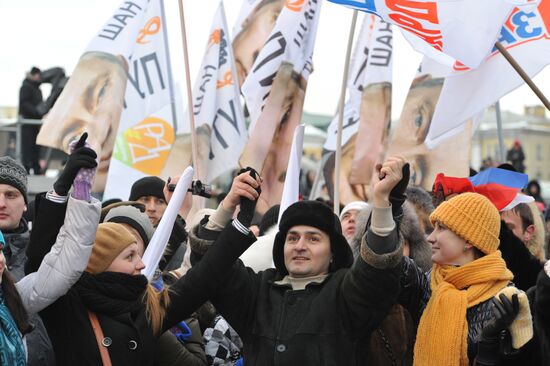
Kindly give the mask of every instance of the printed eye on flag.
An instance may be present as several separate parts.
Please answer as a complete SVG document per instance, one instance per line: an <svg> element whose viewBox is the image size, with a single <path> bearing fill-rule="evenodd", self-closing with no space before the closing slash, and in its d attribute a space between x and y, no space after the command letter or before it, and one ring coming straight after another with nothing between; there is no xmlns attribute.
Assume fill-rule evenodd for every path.
<svg viewBox="0 0 550 366"><path fill-rule="evenodd" d="M525 83L498 50L494 49L492 53L486 61L477 69L471 70L458 63L454 65L454 72L446 78L439 101L434 113L432 124L426 140L427 146L432 147L437 145L439 136L445 134L464 123L467 119L481 112L505 95ZM516 7L512 12L502 27L498 41L503 45L531 78L540 72L550 61L550 0L542 0L538 7L528 12Z"/></svg>
<svg viewBox="0 0 550 366"><path fill-rule="evenodd" d="M38 144L62 150L68 153L70 142L78 138L84 131L88 132L88 141L97 153L100 160L94 184L94 192L103 192L115 140L124 106L126 88L129 77L130 58L134 53L135 44L146 21L147 11L150 6L148 1L124 1L89 44L81 57L66 86L50 112L46 117L37 139Z"/></svg>
<svg viewBox="0 0 550 366"><path fill-rule="evenodd" d="M320 11L320 0L285 0L287 1L260 2L247 18L247 24L235 38L233 43L240 80L245 80L242 89L250 116L249 139L239 160L240 167L250 166L261 172L263 178L262 191L256 210L262 213L275 204L280 203L292 140L295 127L301 123L302 111L308 75L312 70L311 59ZM268 22L277 19L269 35L259 49L258 53L248 51L255 50L250 45L257 35L253 23L258 22ZM266 23L261 23L264 31Z"/></svg>
<svg viewBox="0 0 550 366"><path fill-rule="evenodd" d="M444 142L431 150L425 145L425 138L429 131L433 112L438 100L448 68L425 58L422 63L416 76L412 83L406 98L400 118L392 129L391 136L386 157L398 154L404 156L410 164L411 170L411 184L422 187L427 190L431 190L436 174L440 172L454 176L468 176L472 127L471 123L462 126L460 133L456 134L451 139L444 135Z"/></svg>
<svg viewBox="0 0 550 366"><path fill-rule="evenodd" d="M489 54L494 45L501 27L512 10L516 6L531 6L536 2L529 0L459 0L453 1L443 0L328 0L334 3L341 4L356 9L378 15L383 19L400 27L405 37L416 50L443 64L451 65L455 60L475 69Z"/></svg>
<svg viewBox="0 0 550 366"><path fill-rule="evenodd" d="M248 137L240 100L238 80L236 75L234 58L227 27L223 4L221 3L215 14L202 63L193 89L193 111L196 129L198 153L197 162L199 166L199 179L209 182L228 170L237 167L239 157ZM163 176L175 176L181 169L181 164L191 164L191 132L178 135L163 172Z"/></svg>
<svg viewBox="0 0 550 366"><path fill-rule="evenodd" d="M384 152L389 129L391 109L392 57L393 50L392 46L393 36L390 24L371 14L367 14L365 18L359 34L352 59L348 81L348 90L349 98L344 107L344 117L342 135L342 154L340 172L340 201L345 204L358 200L368 200L367 193L374 164L380 160ZM323 174L330 197L334 195L335 178L334 165L338 119L336 115L329 127L327 140L324 146L323 165Z"/></svg>

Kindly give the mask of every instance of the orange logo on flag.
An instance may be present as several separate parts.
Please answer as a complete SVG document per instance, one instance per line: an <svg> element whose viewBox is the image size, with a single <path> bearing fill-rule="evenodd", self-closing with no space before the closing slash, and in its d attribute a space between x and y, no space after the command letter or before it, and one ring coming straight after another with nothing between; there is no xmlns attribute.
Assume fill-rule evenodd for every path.
<svg viewBox="0 0 550 366"><path fill-rule="evenodd" d="M227 85L231 85L232 83L232 75L231 71L227 71L224 75L224 79L222 80L217 80L216 87L218 89L222 88Z"/></svg>
<svg viewBox="0 0 550 366"><path fill-rule="evenodd" d="M141 122L127 130L123 133L124 145L124 153L125 157L119 157L129 165L138 170L150 175L159 175L164 166L175 138L173 127L163 119L155 117L147 117Z"/></svg>
<svg viewBox="0 0 550 366"><path fill-rule="evenodd" d="M301 11L302 7L304 4L305 0L286 0L285 3L285 7L290 10L296 12L297 12Z"/></svg>
<svg viewBox="0 0 550 366"><path fill-rule="evenodd" d="M155 16L148 21L142 29L140 29L138 37L136 41L136 42L140 44L144 44L149 43L149 41L145 41L144 38L149 35L153 35L157 33L160 29L161 25L160 17L156 16Z"/></svg>
<svg viewBox="0 0 550 366"><path fill-rule="evenodd" d="M214 30L210 36L209 39L209 45L214 44L220 44L222 38L222 34L221 29L217 28L219 29Z"/></svg>

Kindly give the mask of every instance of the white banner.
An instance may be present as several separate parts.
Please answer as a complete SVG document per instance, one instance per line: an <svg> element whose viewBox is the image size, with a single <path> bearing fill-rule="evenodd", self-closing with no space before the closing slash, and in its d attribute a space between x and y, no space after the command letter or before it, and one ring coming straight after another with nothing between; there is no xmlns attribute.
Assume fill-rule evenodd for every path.
<svg viewBox="0 0 550 366"><path fill-rule="evenodd" d="M193 177L193 168L189 166L183 171L168 205L146 249L142 259L145 267L141 273L151 280L167 245L178 213L186 196L188 189L190 188Z"/></svg>
<svg viewBox="0 0 550 366"><path fill-rule="evenodd" d="M286 1L273 29L255 61L250 72L242 86L242 90L251 119L249 130L252 131L261 113L270 92L273 81L282 62L287 62L293 65L294 71L306 80L312 70L311 59L317 31L317 27L321 8L320 4L321 0L311 0L309 1Z"/></svg>
<svg viewBox="0 0 550 366"><path fill-rule="evenodd" d="M477 67L489 54L498 36L500 29L510 13L515 6L523 6L532 7L537 0L380 0L328 0L353 8L378 15L383 19L400 27L405 37L416 50L441 63L451 65L456 61L473 68Z"/></svg>
<svg viewBox="0 0 550 366"><path fill-rule="evenodd" d="M210 130L210 146L209 153L199 154L203 157L208 157L208 162L204 162L201 166L206 166L208 171L200 174L209 182L226 171L237 166L239 157L248 137L240 100L239 86L235 70L235 64L224 11L222 2L215 15L204 57L193 91L193 109L196 126L207 126Z"/></svg>
<svg viewBox="0 0 550 366"><path fill-rule="evenodd" d="M505 95L523 84L523 80L498 50L494 49L490 57L478 68L474 70L470 70L455 63L454 73L446 78L443 87L433 118L431 127L426 138L426 144L433 149L441 139L438 137L457 131L465 121L479 113ZM499 41L526 72L532 78L538 73L550 62L550 34L548 25L550 25L550 0L543 0L537 8L527 13L516 7L507 20L501 30Z"/></svg>
<svg viewBox="0 0 550 366"><path fill-rule="evenodd" d="M278 223L279 223L283 213L288 207L299 200L299 185L301 164L301 160L303 152L303 141L305 128L305 124L301 124L296 127L294 133L293 140L288 162L288 166L286 172L285 180L279 212Z"/></svg>

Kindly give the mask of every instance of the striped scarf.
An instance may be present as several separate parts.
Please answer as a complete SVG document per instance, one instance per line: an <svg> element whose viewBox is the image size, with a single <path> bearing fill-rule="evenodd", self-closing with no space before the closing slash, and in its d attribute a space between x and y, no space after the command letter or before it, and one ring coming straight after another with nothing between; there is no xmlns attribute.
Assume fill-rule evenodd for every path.
<svg viewBox="0 0 550 366"><path fill-rule="evenodd" d="M0 365L5 366L24 366L27 364L25 351L21 335L9 310L5 304L3 291L0 288Z"/></svg>

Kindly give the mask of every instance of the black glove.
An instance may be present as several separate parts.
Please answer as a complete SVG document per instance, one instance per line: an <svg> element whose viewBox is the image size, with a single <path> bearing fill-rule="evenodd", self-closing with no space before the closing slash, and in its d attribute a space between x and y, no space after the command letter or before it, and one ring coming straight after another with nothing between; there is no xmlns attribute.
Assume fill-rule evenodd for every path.
<svg viewBox="0 0 550 366"><path fill-rule="evenodd" d="M512 302L503 294L499 294L500 301L494 298L491 300L494 305L492 310L495 316L493 320L486 325L482 332L482 339L496 339L500 333L502 331L508 328L512 323L516 317L519 311L519 302L517 294L512 295Z"/></svg>
<svg viewBox="0 0 550 366"><path fill-rule="evenodd" d="M237 216L238 221L243 225L248 228L251 224L255 211L256 203L257 205L257 200L251 200L245 197L241 196L240 199L240 210ZM247 169L241 169L238 174L239 175L249 170L251 176L256 179L258 175L257 171L250 167L245 168ZM261 195L261 186L255 189Z"/></svg>
<svg viewBox="0 0 550 366"><path fill-rule="evenodd" d="M407 197L405 193L409 182L410 176L410 167L408 162L402 167L402 174L403 176L399 183L392 189L390 193L389 200L392 206L392 214L395 220L400 220L403 214L402 206L405 201Z"/></svg>
<svg viewBox="0 0 550 366"><path fill-rule="evenodd" d="M63 170L56 181L53 186L55 191L58 195L65 196L67 195L74 180L81 168L95 168L97 165L96 159L97 155L94 150L85 146L85 144L88 134L84 133L76 144L73 152L69 156L65 166Z"/></svg>

